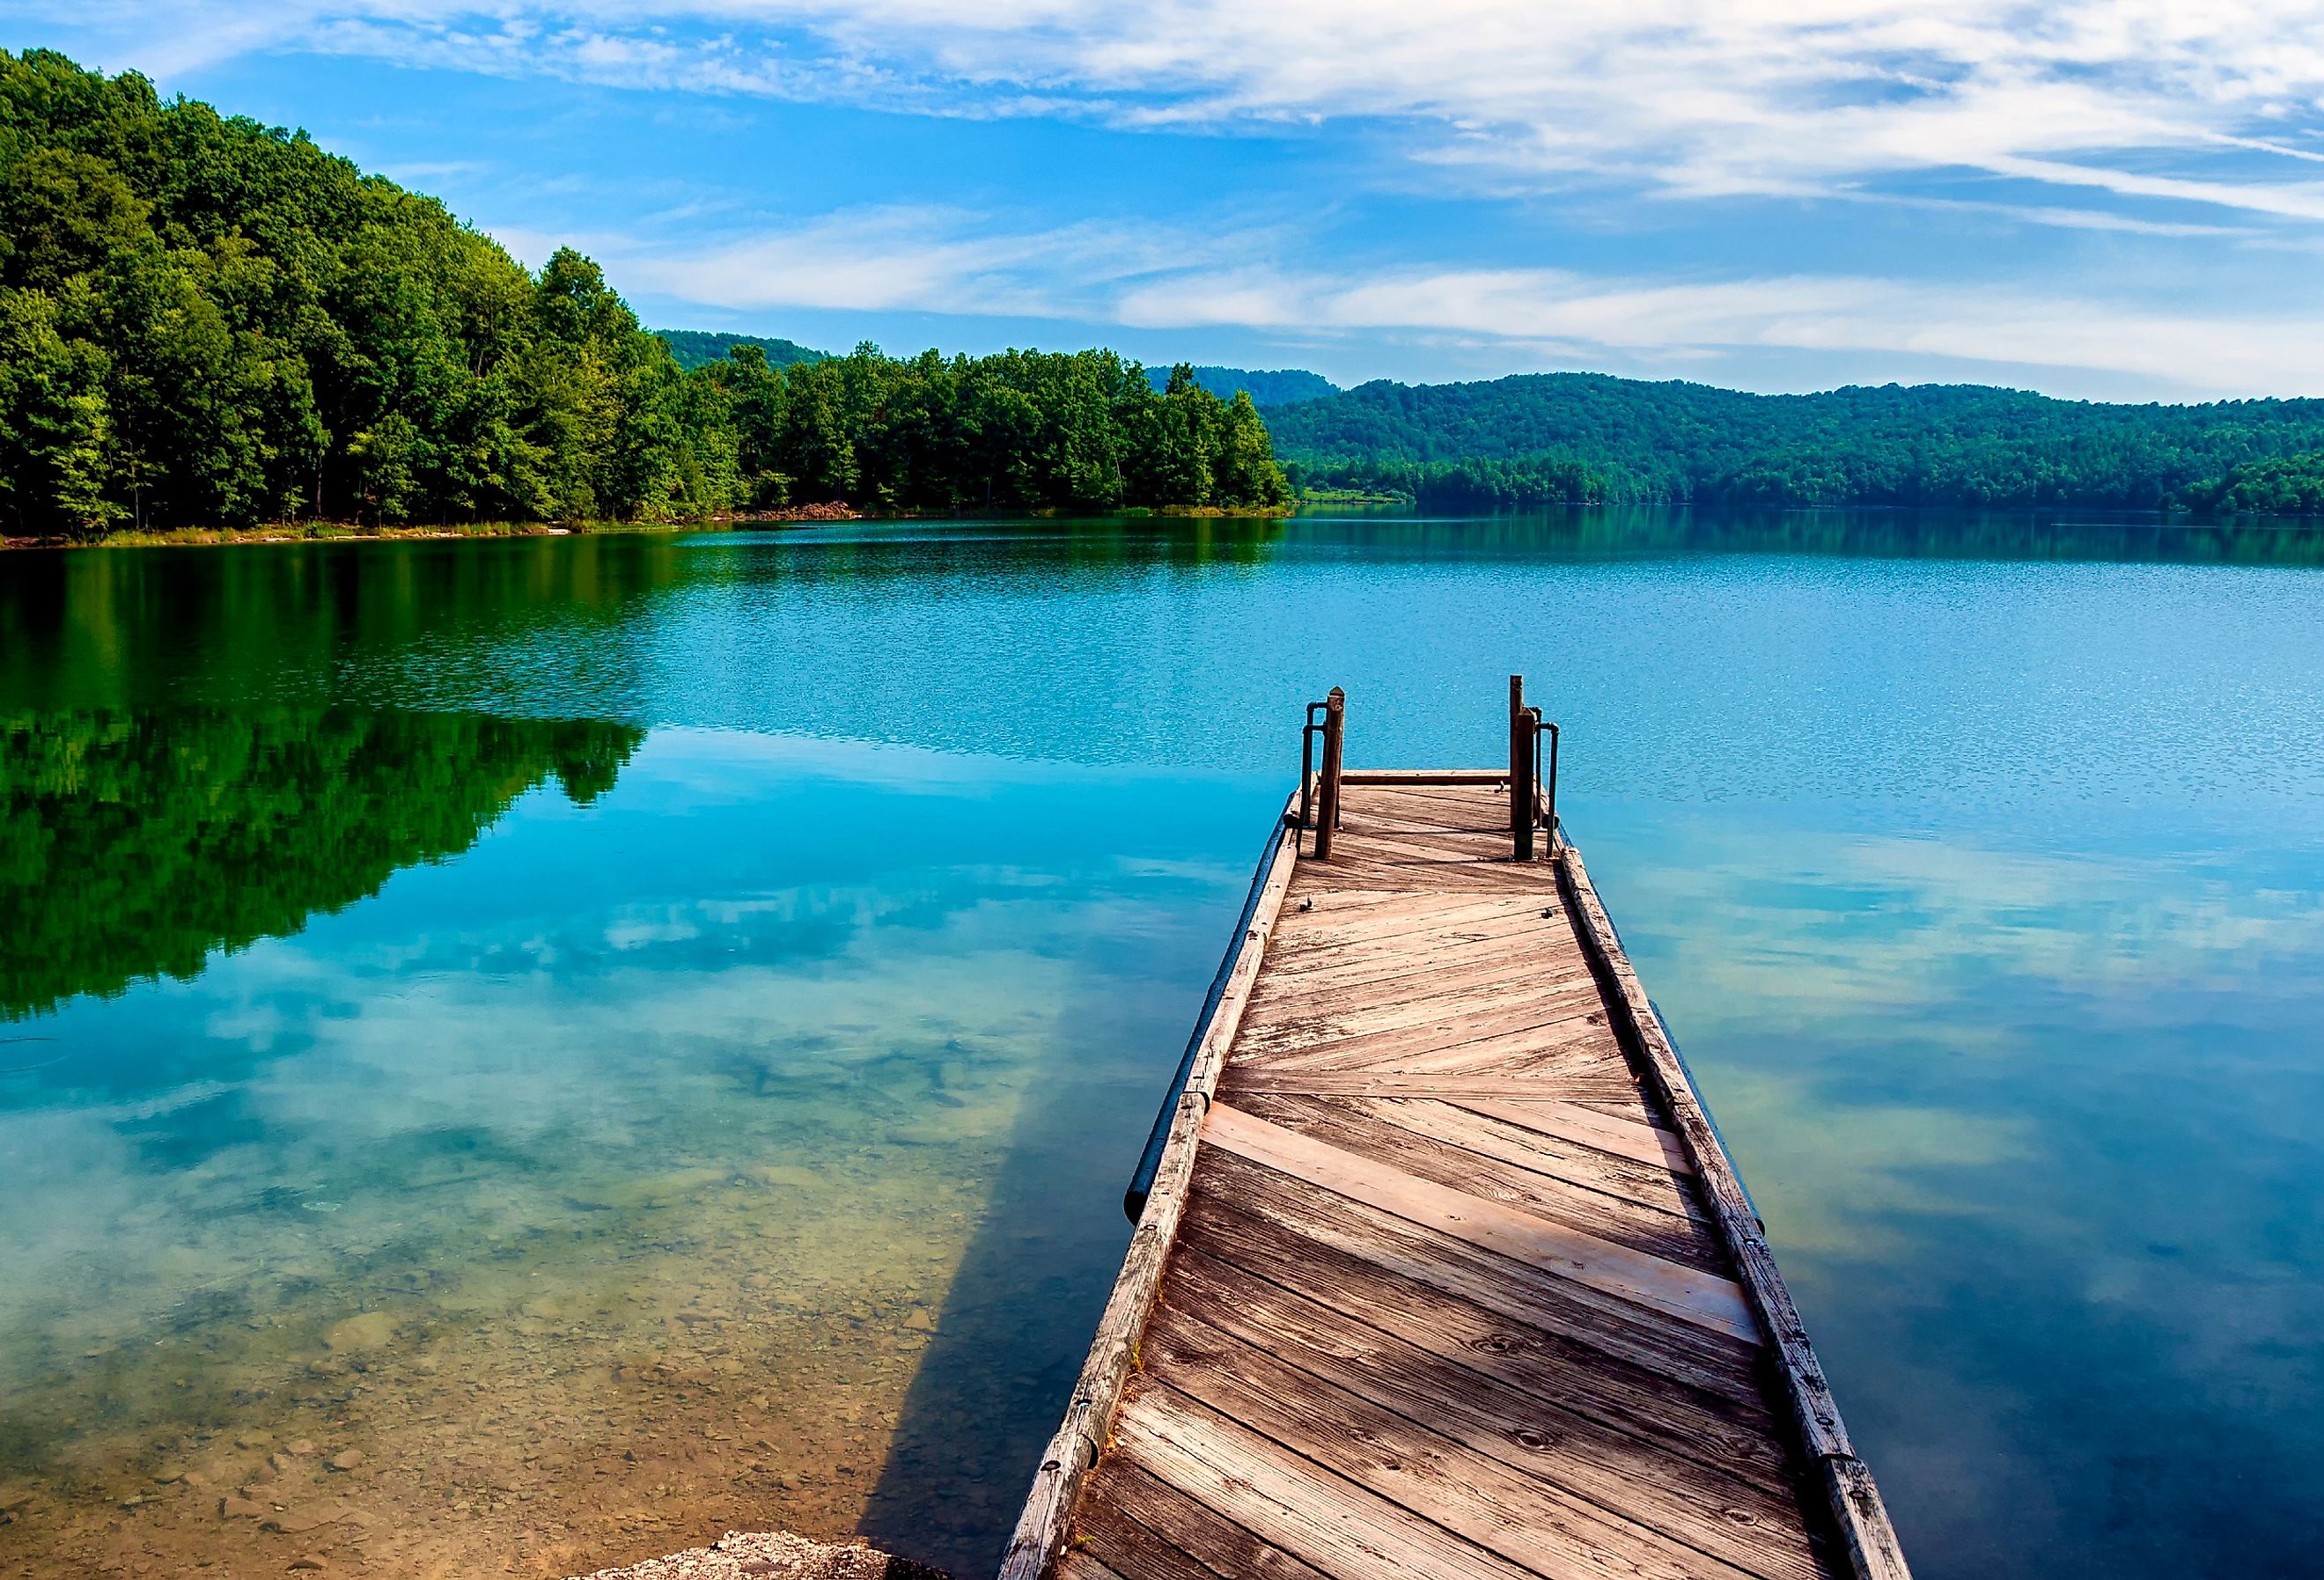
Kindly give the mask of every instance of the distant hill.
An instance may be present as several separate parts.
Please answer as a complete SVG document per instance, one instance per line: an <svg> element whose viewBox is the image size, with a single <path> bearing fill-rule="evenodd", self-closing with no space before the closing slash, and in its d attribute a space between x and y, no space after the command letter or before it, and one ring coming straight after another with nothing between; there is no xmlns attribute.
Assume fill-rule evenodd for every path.
<svg viewBox="0 0 2324 1580"><path fill-rule="evenodd" d="M1974 385L1855 386L1801 396L1762 396L1686 383L1649 383L1595 374L1557 374L1413 387L1383 380L1268 412L1277 453L1303 485L1386 489L1439 503L1478 504L1614 501L1808 504L2254 508L2247 500L2299 496L2297 488L2226 485L2229 474L2324 448L2324 400L2257 400L2193 405L2121 405L2059 400L2019 391Z"/></svg>
<svg viewBox="0 0 2324 1580"><path fill-rule="evenodd" d="M1198 383L1221 399L1231 402L1238 391L1249 391L1255 406L1267 407L1286 405L1340 393L1342 389L1320 375L1305 370L1256 371L1196 365L1192 370ZM1167 365L1148 368L1148 375L1158 392L1166 387L1171 370Z"/></svg>
<svg viewBox="0 0 2324 1580"><path fill-rule="evenodd" d="M653 331L667 344L681 369L687 370L726 359L732 346L749 344L761 349L770 366L777 367L826 360L829 354L782 339L715 331L664 329Z"/></svg>

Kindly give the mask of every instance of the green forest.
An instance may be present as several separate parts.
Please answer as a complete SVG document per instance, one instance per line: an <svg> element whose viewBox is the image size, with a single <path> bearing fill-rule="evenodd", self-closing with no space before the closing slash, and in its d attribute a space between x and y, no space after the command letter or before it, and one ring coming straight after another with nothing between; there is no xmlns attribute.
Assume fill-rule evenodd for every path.
<svg viewBox="0 0 2324 1580"><path fill-rule="evenodd" d="M1103 351L893 359L867 345L848 356L780 364L754 344L689 370L648 331L589 259L561 248L535 274L442 207L325 152L307 137L159 94L135 73L109 79L39 50L0 55L0 531L78 538L116 530L345 519L375 523L696 519L724 512L839 501L868 510L1270 508L1288 497L1265 426L1247 395L1222 402L1181 368L1156 390L1143 367Z"/></svg>
<svg viewBox="0 0 2324 1580"><path fill-rule="evenodd" d="M2219 512L2316 509L2324 476L2324 400L2256 400L2196 405L2121 405L2059 400L2024 392L1968 385L1853 387L1807 395L1766 397L1685 383L1648 383L1593 374L1561 374L1416 387L1384 381L1267 412L1278 451L1301 487L1357 487L1462 507L1571 503L1712 503L1733 505L1929 505L1995 508L2047 505Z"/></svg>
<svg viewBox="0 0 2324 1580"><path fill-rule="evenodd" d="M1231 401L1238 393L1247 393L1258 406L1266 407L1286 405L1341 393L1340 388L1314 372L1301 369L1252 370L1197 364L1189 369L1196 382L1223 400ZM1160 388L1167 376L1161 369L1149 370L1149 375Z"/></svg>

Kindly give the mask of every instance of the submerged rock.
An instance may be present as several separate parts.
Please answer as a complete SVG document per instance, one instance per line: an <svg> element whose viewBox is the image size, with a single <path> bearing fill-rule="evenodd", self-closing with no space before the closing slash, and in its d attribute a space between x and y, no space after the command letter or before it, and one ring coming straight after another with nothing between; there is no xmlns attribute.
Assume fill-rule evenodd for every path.
<svg viewBox="0 0 2324 1580"><path fill-rule="evenodd" d="M785 1532L729 1533L712 1547L695 1548L627 1567L604 1569L575 1580L945 1580L945 1572L909 1559L892 1557L859 1542L840 1544L816 1542Z"/></svg>
<svg viewBox="0 0 2324 1580"><path fill-rule="evenodd" d="M385 1313L374 1311L345 1319L330 1328L325 1335L325 1344L334 1352L373 1349L386 1345L395 1336L392 1320Z"/></svg>

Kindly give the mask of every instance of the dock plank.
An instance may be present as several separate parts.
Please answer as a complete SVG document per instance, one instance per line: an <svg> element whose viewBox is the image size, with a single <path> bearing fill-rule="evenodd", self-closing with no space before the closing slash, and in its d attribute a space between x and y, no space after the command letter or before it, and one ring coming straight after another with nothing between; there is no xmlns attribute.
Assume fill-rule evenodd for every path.
<svg viewBox="0 0 2324 1580"><path fill-rule="evenodd" d="M1437 1156L1442 1161L1412 1170L1452 1186L1453 1170L1477 1180L1495 1180L1503 1168L1518 1174L1508 1189L1546 1189L1537 1180L1554 1180L1560 1187L1554 1213L1634 1215L1653 1232L1680 1235L1709 1269L1718 1269L1718 1243L1708 1230L1708 1219L1672 1169L1554 1136L1431 1096L1273 1096L1254 1094L1235 1105L1293 1129L1309 1129L1321 1114L1352 1151L1381 1145L1418 1162ZM1492 1170L1476 1174L1476 1156L1489 1160ZM1571 1197L1571 1188L1593 1195ZM1614 1197L1611 1205L1596 1197Z"/></svg>
<svg viewBox="0 0 2324 1580"><path fill-rule="evenodd" d="M1207 1280L1193 1267L1181 1289L1212 1296L1199 1317L1175 1301L1157 1313L1150 1336L1151 1374L1310 1458L1524 1564L1579 1574L1695 1575L1704 1570L1692 1555L1772 1580L1821 1580L1817 1559L1803 1533L1785 1543L1757 1526L1786 1519L1793 1502L1557 1412L1405 1349L1380 1345L1369 1366L1348 1363L1250 1318L1265 1303L1253 1278L1223 1269ZM1489 1492L1490 1514L1512 1515L1526 1546L1515 1553L1497 1546L1502 1519L1464 1527L1465 1511ZM1618 1566L1600 1556L1609 1548L1628 1555Z"/></svg>
<svg viewBox="0 0 2324 1580"><path fill-rule="evenodd" d="M1705 1176L1699 1104L1638 1020L1644 1000L1570 846L1511 860L1507 781L1489 772L1348 775L1332 855L1278 857L1252 961L1236 965L1231 1024L1211 1029L1202 1085L1177 1106L1161 1219L1152 1198L1100 1342L1130 1370L1084 1369L1119 1391L1070 1410L1011 1546L1003 1580L1906 1580L1867 1472L1806 1454L1782 1374L1805 1349L1785 1296L1768 1305L1764 1242L1739 1243L1723 1151ZM1142 1315L1125 1326L1122 1288L1142 1288Z"/></svg>
<svg viewBox="0 0 2324 1580"><path fill-rule="evenodd" d="M1238 1207L1291 1234L1307 1245L1342 1252L1379 1270L1465 1299L1512 1320L1529 1323L1690 1387L1746 1404L1762 1400L1755 1342L1674 1321L1599 1288L1496 1252L1220 1150L1190 1196L1190 1212L1209 1199L1213 1190L1227 1194Z"/></svg>
<svg viewBox="0 0 2324 1580"><path fill-rule="evenodd" d="M1717 1333L1756 1342L1759 1330L1734 1281L1518 1211L1506 1204L1400 1172L1216 1102L1205 1123L1205 1141L1309 1183L1516 1261L1520 1261Z"/></svg>
<svg viewBox="0 0 2324 1580"><path fill-rule="evenodd" d="M1120 1415L1117 1450L1130 1462L1222 1513L1265 1541L1342 1580L1365 1580L1391 1574L1423 1580L1536 1580L1540 1571L1512 1562L1298 1454L1148 1377Z"/></svg>
<svg viewBox="0 0 2324 1580"><path fill-rule="evenodd" d="M1733 1580L1741 1571L1705 1556L1688 1555L1657 1534L1467 1447L1453 1436L1416 1425L1362 1393L1333 1387L1179 1312L1158 1312L1148 1340L1148 1375L1262 1437L1525 1569L1557 1580Z"/></svg>
<svg viewBox="0 0 2324 1580"><path fill-rule="evenodd" d="M1747 1366L1715 1358L1699 1363L1710 1373L1696 1372L1659 1353L1651 1365L1625 1359L1603 1344L1604 1327L1584 1326L1597 1344L1572 1336L1572 1326L1533 1301L1501 1301L1499 1308L1333 1244L1291 1234L1275 1220L1206 1194L1189 1207L1185 1243L1192 1250L1276 1284L1280 1297L1251 1299L1250 1310L1323 1310L1331 1314L1328 1329L1342 1354L1368 1355L1374 1328L1443 1361L1512 1385L1548 1408L1564 1410L1765 1487L1787 1485L1786 1460ZM1270 1318L1293 1327L1294 1318L1277 1314Z"/></svg>
<svg viewBox="0 0 2324 1580"><path fill-rule="evenodd" d="M1323 1571L1266 1542L1204 1503L1160 1480L1122 1456L1111 1456L1094 1472L1075 1532L1075 1542L1102 1558L1111 1552L1117 1563L1126 1563L1145 1580L1175 1580L1189 1572L1222 1576L1229 1580L1325 1580Z"/></svg>
<svg viewBox="0 0 2324 1580"><path fill-rule="evenodd" d="M1351 1098L1319 1095L1250 1093L1234 1097L1232 1108L1416 1178L1473 1194L1569 1228L1709 1272L1720 1270L1722 1255L1704 1224L1690 1214L1668 1175L1662 1179L1667 1201L1650 1203L1622 1188L1612 1166L1599 1172L1569 1166L1566 1177L1547 1171L1542 1154L1509 1145L1485 1153L1450 1139L1469 1127L1480 1132L1489 1122L1425 1098ZM1465 1140L1490 1142L1499 1138L1478 1132Z"/></svg>

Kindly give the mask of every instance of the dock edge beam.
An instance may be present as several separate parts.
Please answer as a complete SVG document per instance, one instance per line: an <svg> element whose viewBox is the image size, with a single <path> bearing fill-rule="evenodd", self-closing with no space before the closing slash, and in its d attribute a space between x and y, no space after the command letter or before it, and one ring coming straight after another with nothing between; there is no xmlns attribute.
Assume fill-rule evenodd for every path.
<svg viewBox="0 0 2324 1580"><path fill-rule="evenodd" d="M1678 1131L1745 1294L1770 1347L1770 1355L1791 1408L1796 1438L1825 1498L1854 1580L1910 1580L1910 1573L1873 1475L1856 1453L1834 1399L1765 1236L1765 1229L1657 1013L1629 961L1577 851L1552 833L1558 885L1594 970L1600 973L1620 1013L1617 1034Z"/></svg>
<svg viewBox="0 0 2324 1580"><path fill-rule="evenodd" d="M1204 1118L1243 1014L1298 860L1297 794L1292 795L1279 821L1273 852L1255 879L1256 894L1236 944L1234 962L1190 1067L1135 1230L1062 1424L1047 1448L1000 1569L1001 1580L1040 1580L1061 1549L1082 1486L1110 1435L1137 1349L1157 1295L1160 1279L1185 1207Z"/></svg>

